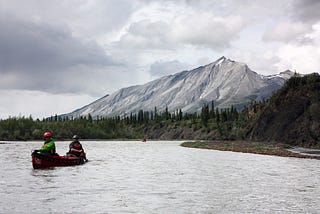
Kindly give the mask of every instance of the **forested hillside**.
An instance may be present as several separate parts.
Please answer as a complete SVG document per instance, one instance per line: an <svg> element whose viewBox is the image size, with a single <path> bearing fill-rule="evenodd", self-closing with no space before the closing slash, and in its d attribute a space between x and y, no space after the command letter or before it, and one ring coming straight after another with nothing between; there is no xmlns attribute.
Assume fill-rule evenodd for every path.
<svg viewBox="0 0 320 214"><path fill-rule="evenodd" d="M285 85L273 95L261 110L257 113L258 117L255 121L250 131L248 136L250 140L269 141L273 141L289 143L293 145L310 146L319 145L320 133L320 75L315 73L316 74L307 75L303 77L293 77L287 81Z"/></svg>

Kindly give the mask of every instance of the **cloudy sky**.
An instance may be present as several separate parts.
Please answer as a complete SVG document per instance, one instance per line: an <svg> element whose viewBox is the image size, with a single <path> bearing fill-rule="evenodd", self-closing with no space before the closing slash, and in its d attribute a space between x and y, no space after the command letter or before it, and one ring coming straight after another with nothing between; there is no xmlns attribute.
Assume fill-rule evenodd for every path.
<svg viewBox="0 0 320 214"><path fill-rule="evenodd" d="M222 56L246 63L252 70L265 75L278 73L287 69L295 70L299 73L320 72L320 0L258 0L254 1L244 0L85 0L0 0L0 118L7 118L11 116L31 116L42 119L47 116L70 112L120 88L145 83L162 76L197 67L214 61Z"/></svg>

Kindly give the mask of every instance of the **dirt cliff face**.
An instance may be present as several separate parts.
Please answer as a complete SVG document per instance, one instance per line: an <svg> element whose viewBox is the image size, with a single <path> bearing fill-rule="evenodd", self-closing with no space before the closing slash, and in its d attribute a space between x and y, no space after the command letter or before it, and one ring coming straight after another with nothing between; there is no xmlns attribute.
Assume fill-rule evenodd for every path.
<svg viewBox="0 0 320 214"><path fill-rule="evenodd" d="M294 77L289 80L288 81L283 88L282 88L270 98L265 108L261 110L260 115L257 119L248 135L249 139L253 140L268 141L274 141L309 147L320 146L320 78L319 74L313 74L302 77Z"/></svg>

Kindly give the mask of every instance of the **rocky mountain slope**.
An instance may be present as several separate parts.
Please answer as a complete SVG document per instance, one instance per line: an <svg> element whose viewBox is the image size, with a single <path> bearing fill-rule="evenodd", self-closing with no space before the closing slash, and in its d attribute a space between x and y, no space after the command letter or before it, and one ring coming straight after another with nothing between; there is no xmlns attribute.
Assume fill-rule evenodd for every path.
<svg viewBox="0 0 320 214"><path fill-rule="evenodd" d="M204 103L215 102L215 106L221 108L233 106L237 108L241 108L252 101L258 101L267 98L276 90L280 88L289 77L293 76L293 72L287 71L281 73L277 75L267 76L260 75L250 69L246 64L222 57L212 63L192 70L180 72L173 75L165 76L145 84L123 88L110 95L105 96L90 104L65 115L66 116L75 118L81 116L87 116L89 113L93 118L101 116L127 115L131 113L135 113L142 109L145 111L153 111L156 107L158 111L164 111L166 107L171 111L180 109L184 112L192 112L199 111Z"/></svg>

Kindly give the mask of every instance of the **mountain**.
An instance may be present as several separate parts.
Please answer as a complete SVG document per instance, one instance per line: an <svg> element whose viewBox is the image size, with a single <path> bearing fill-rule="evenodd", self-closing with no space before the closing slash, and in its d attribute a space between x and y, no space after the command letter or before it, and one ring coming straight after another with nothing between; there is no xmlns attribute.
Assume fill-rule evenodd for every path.
<svg viewBox="0 0 320 214"><path fill-rule="evenodd" d="M258 117L251 128L248 136L250 140L284 142L293 145L297 145L305 147L319 146L320 134L320 75L316 73L301 77L296 76L287 81L283 87L270 97L270 99L266 106L262 108L260 112L257 112Z"/></svg>
<svg viewBox="0 0 320 214"><path fill-rule="evenodd" d="M164 111L166 107L171 111L180 109L184 112L192 112L199 111L204 104L214 101L216 107L223 108L233 106L237 108L242 108L252 101L259 101L269 97L273 92L281 87L288 78L295 74L289 70L276 75L266 76L260 75L250 69L246 64L222 57L212 63L188 71L184 71L157 79L142 85L133 86L121 89L112 94L103 97L90 104L65 115L66 116L75 118L81 116L87 116L89 113L93 118L101 116L127 115L131 113L136 113L140 110L149 111L153 111L156 107L158 111Z"/></svg>

